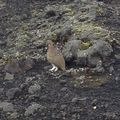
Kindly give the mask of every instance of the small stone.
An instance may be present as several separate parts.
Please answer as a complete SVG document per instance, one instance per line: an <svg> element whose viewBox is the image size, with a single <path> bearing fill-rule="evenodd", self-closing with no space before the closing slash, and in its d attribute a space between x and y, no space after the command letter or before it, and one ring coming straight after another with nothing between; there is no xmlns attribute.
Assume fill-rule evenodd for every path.
<svg viewBox="0 0 120 120"><path fill-rule="evenodd" d="M31 115L36 111L42 107L40 104L34 103L28 107L25 112L25 116L27 116Z"/></svg>
<svg viewBox="0 0 120 120"><path fill-rule="evenodd" d="M78 101L78 97L77 99L76 97L72 99L72 102L75 103Z"/></svg>
<svg viewBox="0 0 120 120"><path fill-rule="evenodd" d="M0 88L0 95L3 93L4 89L5 88Z"/></svg>
<svg viewBox="0 0 120 120"><path fill-rule="evenodd" d="M117 60L120 60L120 54L116 54L115 57Z"/></svg>
<svg viewBox="0 0 120 120"><path fill-rule="evenodd" d="M115 72L114 71L114 70L113 66L110 66L109 71L111 73Z"/></svg>
<svg viewBox="0 0 120 120"><path fill-rule="evenodd" d="M3 79L8 80L13 80L14 79L14 75L9 73L6 73L5 78Z"/></svg>
<svg viewBox="0 0 120 120"><path fill-rule="evenodd" d="M30 86L28 90L29 93L32 94L33 94L41 90L41 86L36 84L31 86Z"/></svg>
<svg viewBox="0 0 120 120"><path fill-rule="evenodd" d="M46 13L45 16L47 18L53 17L57 15L56 11L52 8L48 6L47 6L45 10Z"/></svg>
<svg viewBox="0 0 120 120"><path fill-rule="evenodd" d="M23 90L25 90L28 86L28 84L24 83L20 85L20 89Z"/></svg>
<svg viewBox="0 0 120 120"><path fill-rule="evenodd" d="M41 99L47 99L47 95L44 95L39 98Z"/></svg>
<svg viewBox="0 0 120 120"><path fill-rule="evenodd" d="M95 106L93 108L95 111L97 107Z"/></svg>
<svg viewBox="0 0 120 120"><path fill-rule="evenodd" d="M19 62L17 59L10 59L10 60L5 66L4 70L7 72L12 74L21 73L22 71L20 67Z"/></svg>
<svg viewBox="0 0 120 120"><path fill-rule="evenodd" d="M26 77L25 84L27 84L31 83L34 79L34 77Z"/></svg>
<svg viewBox="0 0 120 120"><path fill-rule="evenodd" d="M55 112L54 114L53 112L51 116L54 120L56 117Z"/></svg>
<svg viewBox="0 0 120 120"><path fill-rule="evenodd" d="M29 57L25 58L27 59L24 58L20 60L19 61L19 65L22 70L23 71L27 71L31 69L33 67L34 63L33 59Z"/></svg>
<svg viewBox="0 0 120 120"><path fill-rule="evenodd" d="M64 85L64 83L65 85L67 81L65 80L60 80L60 84Z"/></svg>
<svg viewBox="0 0 120 120"><path fill-rule="evenodd" d="M81 80L85 80L85 76L83 75L82 75L77 79Z"/></svg>
<svg viewBox="0 0 120 120"><path fill-rule="evenodd" d="M2 40L0 40L0 46L5 46L7 42Z"/></svg>
<svg viewBox="0 0 120 120"><path fill-rule="evenodd" d="M17 119L18 117L19 116L17 112L15 112L11 114L10 117L12 119Z"/></svg>
<svg viewBox="0 0 120 120"><path fill-rule="evenodd" d="M14 97L19 95L21 91L19 88L12 88L8 90L6 94L6 95L8 98L9 99L13 99Z"/></svg>
<svg viewBox="0 0 120 120"><path fill-rule="evenodd" d="M64 92L68 90L67 87L64 87L59 91Z"/></svg>
<svg viewBox="0 0 120 120"><path fill-rule="evenodd" d="M0 50L0 60L2 58L3 54L3 50L1 48Z"/></svg>
<svg viewBox="0 0 120 120"><path fill-rule="evenodd" d="M115 76L115 80L118 81L119 79L118 75L116 78Z"/></svg>
<svg viewBox="0 0 120 120"><path fill-rule="evenodd" d="M115 120L117 117L116 113L114 112L108 112L104 113L104 116L108 119L110 120L113 119Z"/></svg>
<svg viewBox="0 0 120 120"><path fill-rule="evenodd" d="M4 102L0 102L0 109L1 109L5 112L14 112L14 110L15 112L14 107L12 103Z"/></svg>
<svg viewBox="0 0 120 120"><path fill-rule="evenodd" d="M53 109L57 109L57 104L55 103L53 104L52 104L51 108Z"/></svg>
<svg viewBox="0 0 120 120"><path fill-rule="evenodd" d="M94 106L97 104L98 100L96 99L94 99L91 104Z"/></svg>
<svg viewBox="0 0 120 120"><path fill-rule="evenodd" d="M29 96L27 100L26 98L26 103L30 102L34 100L38 100L39 99L39 95L33 94Z"/></svg>
<svg viewBox="0 0 120 120"><path fill-rule="evenodd" d="M105 71L104 67L98 67L91 69L92 71L90 72L97 73L104 73Z"/></svg>
<svg viewBox="0 0 120 120"><path fill-rule="evenodd" d="M68 105L61 105L61 110L64 110L67 106Z"/></svg>

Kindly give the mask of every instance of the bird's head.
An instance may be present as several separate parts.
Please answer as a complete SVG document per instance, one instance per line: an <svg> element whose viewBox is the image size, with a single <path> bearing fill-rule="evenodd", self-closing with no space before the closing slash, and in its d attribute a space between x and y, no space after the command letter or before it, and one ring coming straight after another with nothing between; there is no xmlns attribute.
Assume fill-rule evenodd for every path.
<svg viewBox="0 0 120 120"><path fill-rule="evenodd" d="M54 44L52 40L48 40L47 43L48 47L54 46Z"/></svg>

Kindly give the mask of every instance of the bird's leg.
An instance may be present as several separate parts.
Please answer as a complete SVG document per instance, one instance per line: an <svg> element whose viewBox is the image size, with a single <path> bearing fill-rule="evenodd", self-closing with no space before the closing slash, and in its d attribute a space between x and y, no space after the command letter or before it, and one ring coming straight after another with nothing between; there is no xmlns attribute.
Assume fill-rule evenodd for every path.
<svg viewBox="0 0 120 120"><path fill-rule="evenodd" d="M59 68L55 66L54 72L55 70L55 73L58 69Z"/></svg>
<svg viewBox="0 0 120 120"><path fill-rule="evenodd" d="M49 70L52 71L57 67L53 64L52 63L52 68Z"/></svg>

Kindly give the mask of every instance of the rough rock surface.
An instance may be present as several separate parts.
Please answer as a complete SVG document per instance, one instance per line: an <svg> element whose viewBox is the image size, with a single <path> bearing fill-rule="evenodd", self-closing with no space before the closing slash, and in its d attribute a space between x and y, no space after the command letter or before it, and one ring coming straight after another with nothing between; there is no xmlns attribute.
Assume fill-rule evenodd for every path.
<svg viewBox="0 0 120 120"><path fill-rule="evenodd" d="M5 112L14 112L15 110L13 104L8 102L0 102L0 108Z"/></svg>
<svg viewBox="0 0 120 120"><path fill-rule="evenodd" d="M120 47L120 0L34 0L30 1L26 0L0 0L0 120L104 120L120 120ZM64 54L66 62L66 72L59 71L55 72L51 72L48 70L51 66L46 59L47 46L46 44L47 40L52 40L55 44ZM14 77L11 81L9 75L5 80L6 72L13 73ZM13 58L17 61L12 62Z"/></svg>
<svg viewBox="0 0 120 120"><path fill-rule="evenodd" d="M29 93L31 94L35 94L35 93L40 91L41 90L41 86L36 84L31 86L30 86L28 90Z"/></svg>
<svg viewBox="0 0 120 120"><path fill-rule="evenodd" d="M18 88L13 88L9 89L6 93L6 97L7 95L8 99L13 99L15 97L19 96L21 92L22 91Z"/></svg>
<svg viewBox="0 0 120 120"><path fill-rule="evenodd" d="M71 61L74 57L77 58L77 52L79 48L79 45L81 41L79 40L71 40L73 41L68 41L65 45L63 50L63 54L65 58L66 61Z"/></svg>
<svg viewBox="0 0 120 120"><path fill-rule="evenodd" d="M27 108L25 112L25 116L28 116L32 114L36 111L38 111L38 109L42 108L42 106L36 103L33 103L32 105Z"/></svg>
<svg viewBox="0 0 120 120"><path fill-rule="evenodd" d="M65 57L66 61L71 61L71 63L73 59L75 59L77 64L80 65L93 66L97 66L97 65L101 59L101 58L105 59L105 58L110 56L113 51L112 46L107 42L102 40L96 41L98 42L92 43L94 44L87 49L85 50L80 50L80 46L81 42L80 40L72 40L74 41L69 41L69 42L65 44L65 49L64 47L63 53Z"/></svg>

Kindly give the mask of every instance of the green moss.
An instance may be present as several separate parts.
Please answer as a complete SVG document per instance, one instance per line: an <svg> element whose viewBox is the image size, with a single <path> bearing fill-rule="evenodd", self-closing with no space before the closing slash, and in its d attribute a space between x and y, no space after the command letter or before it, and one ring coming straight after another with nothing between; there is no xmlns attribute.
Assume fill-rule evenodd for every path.
<svg viewBox="0 0 120 120"><path fill-rule="evenodd" d="M20 27L18 31L20 32L24 32L23 33L29 30L29 24L28 23L24 23L24 25L23 23L21 27Z"/></svg>
<svg viewBox="0 0 120 120"><path fill-rule="evenodd" d="M17 48L21 48L21 49L27 45L32 36L28 30L29 30L28 24L23 24L18 30L16 40L16 45L15 43L16 47Z"/></svg>
<svg viewBox="0 0 120 120"><path fill-rule="evenodd" d="M80 34L85 31L92 31L97 35L101 35L106 33L107 35L107 31L100 26L98 26L92 23L90 23L84 24L86 23L82 24L75 25L73 29L74 29L74 33L77 35L78 34Z"/></svg>
<svg viewBox="0 0 120 120"><path fill-rule="evenodd" d="M64 11L65 15L69 15L70 16L75 14L75 12L73 8L69 5L63 5L63 13Z"/></svg>
<svg viewBox="0 0 120 120"><path fill-rule="evenodd" d="M94 30L92 29L100 30L102 28L94 25L95 24L89 23L87 24L82 24L75 26L75 29L77 32L81 32L87 30Z"/></svg>
<svg viewBox="0 0 120 120"><path fill-rule="evenodd" d="M80 16L80 20L83 21L88 20L86 19L90 19L89 18L88 14L81 14Z"/></svg>
<svg viewBox="0 0 120 120"><path fill-rule="evenodd" d="M25 34L23 35L18 34L20 35L18 35L16 41L17 39L16 43L16 47L19 48L25 47L30 38L28 38L30 37Z"/></svg>
<svg viewBox="0 0 120 120"><path fill-rule="evenodd" d="M104 11L102 7L98 6L96 10L96 12L100 15L104 13Z"/></svg>
<svg viewBox="0 0 120 120"><path fill-rule="evenodd" d="M81 42L80 45L80 50L85 50L89 48L91 45L92 47L92 43L89 41L85 42Z"/></svg>
<svg viewBox="0 0 120 120"><path fill-rule="evenodd" d="M85 79L79 79L79 77L75 78L73 78L71 79L71 83L75 85L76 87L80 87L87 88L85 87L93 88L98 87L104 84L111 79L110 78L110 77L104 74L102 75L103 74L99 75L90 75L92 76L87 75L86 74Z"/></svg>
<svg viewBox="0 0 120 120"><path fill-rule="evenodd" d="M42 12L42 10L41 9L37 10L39 9L34 9L30 11L32 12L31 13L32 17L37 17L41 16Z"/></svg>

